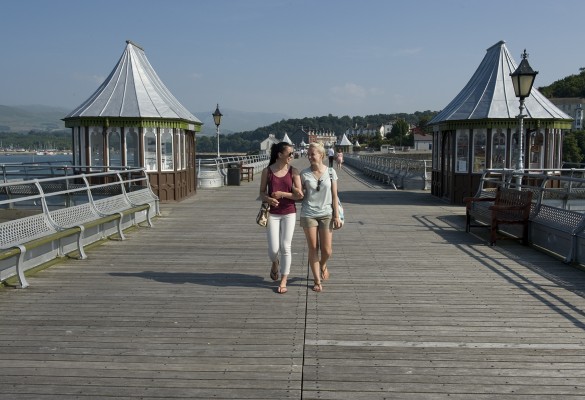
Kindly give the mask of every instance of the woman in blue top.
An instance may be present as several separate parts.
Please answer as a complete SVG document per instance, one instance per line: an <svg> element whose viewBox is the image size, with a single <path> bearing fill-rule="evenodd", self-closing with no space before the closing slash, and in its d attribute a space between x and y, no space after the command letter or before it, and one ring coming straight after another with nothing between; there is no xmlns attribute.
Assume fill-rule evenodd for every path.
<svg viewBox="0 0 585 400"><path fill-rule="evenodd" d="M287 278L290 272L291 260L291 246L296 220L296 209L295 200L302 199L301 183L298 169L288 165L293 156L293 147L285 141L272 145L269 166L262 171L260 189L260 197L263 202L267 202L270 206L267 227L268 254L272 264L270 275L271 279L275 281L281 279L277 292L283 294L287 292Z"/></svg>
<svg viewBox="0 0 585 400"><path fill-rule="evenodd" d="M314 280L313 291L322 292L322 281L330 278L326 263L332 254L332 232L334 228L340 228L342 223L339 217L337 206L337 175L335 170L323 164L326 154L324 147L319 143L310 143L308 151L308 158L311 166L301 171L301 182L304 196L301 209L300 223L304 230L308 246L308 257Z"/></svg>

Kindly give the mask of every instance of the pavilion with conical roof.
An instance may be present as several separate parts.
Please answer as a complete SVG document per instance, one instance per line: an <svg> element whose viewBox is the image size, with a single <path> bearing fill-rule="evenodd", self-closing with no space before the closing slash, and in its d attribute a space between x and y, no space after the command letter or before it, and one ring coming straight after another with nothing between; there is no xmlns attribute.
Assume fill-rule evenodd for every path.
<svg viewBox="0 0 585 400"><path fill-rule="evenodd" d="M351 152L351 151L353 147L352 143L350 142L345 133L344 133L341 140L336 144L337 149L341 149L347 153Z"/></svg>
<svg viewBox="0 0 585 400"><path fill-rule="evenodd" d="M476 193L482 173L489 168L516 168L519 152L519 100L515 95L511 74L518 68L502 40L488 49L484 58L467 84L452 101L429 122L428 126L433 132L432 194L459 205L465 196L472 196ZM527 162L527 169L533 170L562 167L562 144L563 132L571 128L572 118L559 109L534 88L530 96L525 99L523 140L524 146L524 158Z"/></svg>
<svg viewBox="0 0 585 400"><path fill-rule="evenodd" d="M66 127L72 128L74 164L87 167L87 171L97 171L107 167L144 167L147 171L152 188L162 201L178 201L195 193L196 187L195 154L195 133L200 131L202 123L177 100L163 83L147 59L143 48L128 40L126 47L119 61L106 79L91 96L63 119Z"/></svg>

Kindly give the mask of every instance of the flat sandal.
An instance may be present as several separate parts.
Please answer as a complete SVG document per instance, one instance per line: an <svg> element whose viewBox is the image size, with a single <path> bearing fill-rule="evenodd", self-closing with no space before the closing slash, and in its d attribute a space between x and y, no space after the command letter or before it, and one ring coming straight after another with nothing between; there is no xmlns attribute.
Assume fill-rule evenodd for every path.
<svg viewBox="0 0 585 400"><path fill-rule="evenodd" d="M312 289L313 291L317 292L321 292L323 289L321 282L314 281L314 285Z"/></svg>

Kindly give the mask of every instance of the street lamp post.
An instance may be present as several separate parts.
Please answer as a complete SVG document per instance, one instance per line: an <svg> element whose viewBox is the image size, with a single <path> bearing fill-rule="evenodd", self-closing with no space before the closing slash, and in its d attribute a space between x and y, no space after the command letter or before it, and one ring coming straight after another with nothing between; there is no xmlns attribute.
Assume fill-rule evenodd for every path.
<svg viewBox="0 0 585 400"><path fill-rule="evenodd" d="M519 151L516 169L519 174L516 179L517 188L520 190L522 181L522 174L524 171L524 128L523 120L526 115L523 114L524 110L524 101L526 97L529 97L535 78L538 72L533 70L527 61L528 55L524 49L521 62L518 67L514 72L510 74L513 83L515 94L520 100L520 104L519 108L520 112L518 116L519 120L519 134L518 147Z"/></svg>
<svg viewBox="0 0 585 400"><path fill-rule="evenodd" d="M217 158L221 157L220 156L219 141L219 128L221 121L222 114L221 113L218 105L217 103L216 109L212 115L216 126L217 142Z"/></svg>

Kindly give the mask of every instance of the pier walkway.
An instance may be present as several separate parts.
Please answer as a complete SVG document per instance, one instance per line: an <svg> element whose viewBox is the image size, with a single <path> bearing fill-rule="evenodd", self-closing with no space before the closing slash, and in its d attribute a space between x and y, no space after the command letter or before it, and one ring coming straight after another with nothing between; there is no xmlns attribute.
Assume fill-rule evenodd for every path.
<svg viewBox="0 0 585 400"><path fill-rule="evenodd" d="M279 295L269 277L265 233L255 222L259 179L237 186L201 190L193 197L178 204L163 204L152 229L130 230L127 241L109 241L88 250L88 260L65 260L29 277L29 289L0 288L0 397L7 399L316 399L356 400L387 399L585 399L585 272L512 241L499 241L496 247L487 246L486 239L464 232L464 207L447 205L424 191L397 191L379 186L349 169L340 172L340 191L346 214L345 227L334 234L334 254L329 264L331 276L321 293L312 293L304 236L298 225L293 242L293 262L288 294ZM293 161L300 168L309 165L305 158Z"/></svg>

